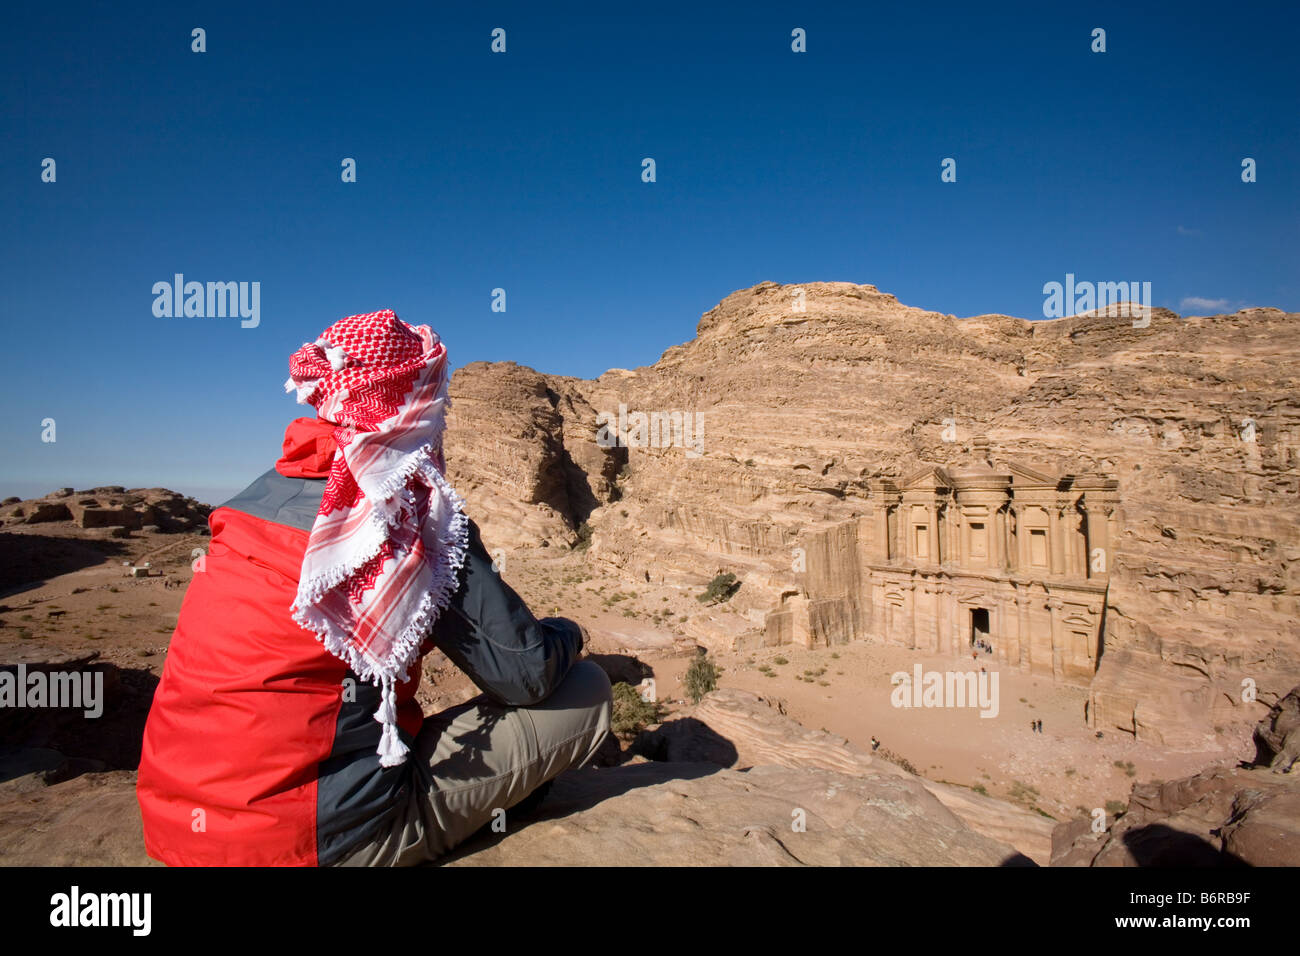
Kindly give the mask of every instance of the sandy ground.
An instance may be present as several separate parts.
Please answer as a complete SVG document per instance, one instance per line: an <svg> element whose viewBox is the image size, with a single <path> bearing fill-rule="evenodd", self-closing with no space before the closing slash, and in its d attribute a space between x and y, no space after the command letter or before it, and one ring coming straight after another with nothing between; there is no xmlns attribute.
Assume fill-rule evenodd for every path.
<svg viewBox="0 0 1300 956"><path fill-rule="evenodd" d="M965 669L971 662L928 656L907 649L864 642L814 650L792 647L714 653L723 684L784 700L787 714L809 727L827 729L869 750L873 734L881 743L881 753L905 762L927 777L971 787L1036 809L1059 820L1099 807L1125 803L1133 782L1181 777L1252 752L1245 732L1223 741L1224 750L1172 754L1113 730L1098 739L1084 721L1085 692L1015 671L1000 670L998 717L982 719L976 709L894 708L890 675L920 662L925 670ZM92 727L64 731L46 744L55 750L102 760L106 769L134 769L145 714L188 583L192 549L208 547L206 536L133 533L129 539L88 538L89 533L59 523L0 535L0 663L62 659L94 652L121 667L128 692L118 712ZM680 681L696 645L689 635L689 618L706 612L695 591L631 583L601 574L586 554L539 549L507 553L503 573L539 616L562 614L584 623L592 637L591 652L632 656L652 667L659 696L671 714L682 709ZM429 661L421 700L431 712L477 693L468 680L446 661ZM146 560L153 564L149 577L129 578L123 562L138 565ZM1032 733L1030 721L1043 719L1044 734Z"/></svg>

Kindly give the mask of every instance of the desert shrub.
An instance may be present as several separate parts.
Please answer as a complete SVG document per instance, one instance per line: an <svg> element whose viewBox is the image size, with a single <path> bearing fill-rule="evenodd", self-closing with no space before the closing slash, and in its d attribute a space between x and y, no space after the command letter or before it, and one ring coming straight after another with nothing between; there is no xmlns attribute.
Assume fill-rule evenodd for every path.
<svg viewBox="0 0 1300 956"><path fill-rule="evenodd" d="M590 546L593 533L593 530L588 522L584 521L579 526L576 531L578 539L572 550L581 551L585 550Z"/></svg>
<svg viewBox="0 0 1300 956"><path fill-rule="evenodd" d="M624 735L635 734L650 724L659 722L659 703L644 700L634 687L624 682L618 682L612 687L613 699L611 728L615 734Z"/></svg>
<svg viewBox="0 0 1300 956"><path fill-rule="evenodd" d="M778 656L772 659L772 663L779 665L785 665L789 663L785 657L781 656Z"/></svg>
<svg viewBox="0 0 1300 956"><path fill-rule="evenodd" d="M881 757L912 774L919 775L919 772L910 762L900 755L887 748L882 747L878 752Z"/></svg>
<svg viewBox="0 0 1300 956"><path fill-rule="evenodd" d="M686 672L684 679L684 689L693 702L698 704L703 696L717 688L718 669L705 653L701 652L693 659Z"/></svg>
<svg viewBox="0 0 1300 956"><path fill-rule="evenodd" d="M1106 812L1112 816L1116 817L1126 812L1127 808L1127 804L1114 800L1107 800L1105 806Z"/></svg>
<svg viewBox="0 0 1300 956"><path fill-rule="evenodd" d="M728 572L716 575L710 582L703 593L696 598L702 603L720 603L730 599L741 586L734 573Z"/></svg>
<svg viewBox="0 0 1300 956"><path fill-rule="evenodd" d="M1013 780L1009 795L1014 800L1030 800L1039 796L1039 791L1033 786L1018 780Z"/></svg>

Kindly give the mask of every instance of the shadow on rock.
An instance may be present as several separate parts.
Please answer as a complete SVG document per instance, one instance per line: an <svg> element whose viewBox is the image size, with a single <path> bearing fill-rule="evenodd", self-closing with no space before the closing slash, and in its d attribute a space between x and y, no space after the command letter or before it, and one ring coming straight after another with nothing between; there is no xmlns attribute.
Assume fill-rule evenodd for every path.
<svg viewBox="0 0 1300 956"><path fill-rule="evenodd" d="M138 767L144 728L159 677L147 669L120 668L111 663L97 661L95 654L61 662L28 663L22 666L26 684L24 701L34 700L34 685L42 682L47 692L62 675L75 675L83 689L87 686L85 679L88 675L92 686L98 685L98 702L93 707L88 699L73 707L17 706L0 708L0 744L7 758L0 762L0 782L32 772L41 772L46 783L58 783L86 773L107 770L133 770ZM12 675L5 679L16 684L20 672L17 664L0 665L0 671ZM40 751L39 767L23 755L30 751ZM54 752L62 759L51 765L47 755ZM86 716L97 708L102 710L97 717Z"/></svg>
<svg viewBox="0 0 1300 956"><path fill-rule="evenodd" d="M1235 867L1248 865L1244 860L1196 835L1161 824L1149 824L1126 831L1122 837L1125 846L1139 867Z"/></svg>
<svg viewBox="0 0 1300 956"><path fill-rule="evenodd" d="M734 743L714 730L709 725L694 717L685 717L667 722L655 729L641 732L630 745L630 753L658 762L707 762L726 768L732 767L738 762L740 755Z"/></svg>
<svg viewBox="0 0 1300 956"><path fill-rule="evenodd" d="M611 768L588 768L567 772L552 780L549 790L530 815L522 819L507 811L506 833L493 832L489 823L454 850L437 860L434 865L446 864L493 847L511 832L531 825L542 825L549 821L557 821L639 788L651 787L672 780L686 780L702 778L720 772L723 768L711 763L640 763Z"/></svg>
<svg viewBox="0 0 1300 956"><path fill-rule="evenodd" d="M20 533L0 532L0 595L44 584L50 578L103 563L106 559L124 554L127 548L119 541L111 539L84 539Z"/></svg>
<svg viewBox="0 0 1300 956"><path fill-rule="evenodd" d="M600 666L609 679L611 684L624 683L635 686L646 678L653 676L654 672L652 667L631 655L612 653L591 653L584 658Z"/></svg>

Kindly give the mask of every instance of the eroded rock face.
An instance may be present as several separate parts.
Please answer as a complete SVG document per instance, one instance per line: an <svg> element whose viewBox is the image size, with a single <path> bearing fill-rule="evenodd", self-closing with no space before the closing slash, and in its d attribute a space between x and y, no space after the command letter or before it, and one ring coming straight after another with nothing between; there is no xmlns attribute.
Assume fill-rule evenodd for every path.
<svg viewBox="0 0 1300 956"><path fill-rule="evenodd" d="M456 371L449 386L450 407L445 447L449 479L469 503L471 516L487 531L491 545L501 547L550 543L568 545L575 541L575 531L594 509L611 500L619 459L618 450L598 448L595 439L594 412L579 393L559 380L512 363L474 363Z"/></svg>
<svg viewBox="0 0 1300 956"><path fill-rule="evenodd" d="M1100 730L1118 729L1172 748L1212 746L1216 727L1252 724L1300 678L1300 362L1300 316L1269 308L1187 319L1157 308L1144 329L1125 316L1098 314L1035 323L999 314L963 319L903 305L870 285L804 283L805 312L792 309L796 287L764 283L732 294L702 317L694 340L670 349L651 367L609 371L594 381L554 378L511 366L470 366L457 372L452 391L470 396L466 417L450 427L462 471L495 534L532 521L531 537L562 531L564 508L561 447L583 449L597 430L595 412L689 413L701 455L671 439L626 449L627 468L613 487L610 455L568 454L594 491L592 560L630 579L700 586L719 572L734 572L743 584L725 610L700 614L687 625L692 637L709 647L771 644L795 639L799 620L830 642L885 639L862 591L872 480L903 478L925 465L961 468L979 435L992 462L1021 462L1058 475L1107 476L1118 483L1100 653L1091 682L1090 721ZM1257 688L1257 703L1242 699L1246 680Z"/></svg>

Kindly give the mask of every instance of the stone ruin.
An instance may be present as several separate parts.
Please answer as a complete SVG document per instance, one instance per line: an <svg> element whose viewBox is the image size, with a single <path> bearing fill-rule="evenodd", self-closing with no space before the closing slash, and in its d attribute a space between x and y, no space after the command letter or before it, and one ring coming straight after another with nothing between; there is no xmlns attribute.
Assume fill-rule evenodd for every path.
<svg viewBox="0 0 1300 956"><path fill-rule="evenodd" d="M63 487L41 498L25 500L10 497L0 504L0 527L58 522L69 522L81 529L113 529L155 531L164 533L203 532L212 507L164 488L127 489L122 486L102 486L82 491Z"/></svg>
<svg viewBox="0 0 1300 956"><path fill-rule="evenodd" d="M975 439L975 461L960 470L926 465L900 481L881 478L870 482L865 515L807 536L805 580L798 590L785 592L781 606L767 614L762 645L797 643L808 648L865 639L964 658L988 645L997 663L1087 688L1102 654L1112 541L1119 537L1118 481L1104 476L1048 473L1015 462L996 466L987 457L987 441Z"/></svg>

